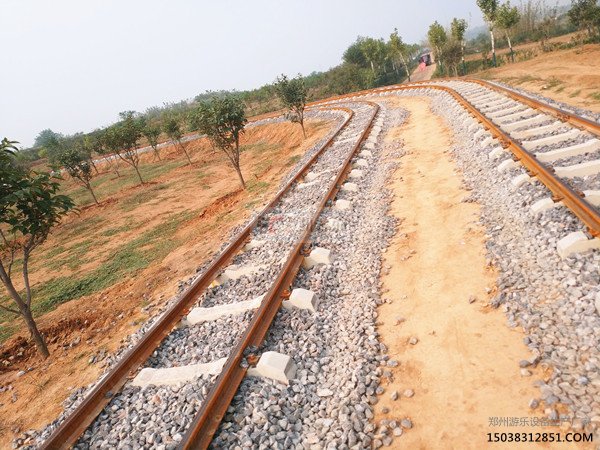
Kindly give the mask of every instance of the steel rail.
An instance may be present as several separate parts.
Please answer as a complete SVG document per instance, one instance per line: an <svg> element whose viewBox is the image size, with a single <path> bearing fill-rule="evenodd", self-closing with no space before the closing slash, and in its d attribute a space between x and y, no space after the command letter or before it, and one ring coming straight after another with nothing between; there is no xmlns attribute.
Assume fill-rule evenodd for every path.
<svg viewBox="0 0 600 450"><path fill-rule="evenodd" d="M584 129L596 135L600 136L600 123L585 118L573 113L532 98L512 90L481 79L473 78L469 77L465 78L450 78L444 77L433 80L416 81L405 84L400 84L360 91L350 94L345 94L328 98L310 103L310 105L316 105L330 102L337 99L347 98L350 96L367 95L380 92L391 91L412 86L431 86L435 85L436 81L458 81L474 83L511 97L513 100L524 103L533 108L554 116L561 121L570 123L574 127Z"/></svg>
<svg viewBox="0 0 600 450"><path fill-rule="evenodd" d="M597 208L585 200L585 195L581 192L577 191L559 178L554 173L554 169L538 160L534 155L523 147L489 119L464 97L453 88L439 84L423 82L417 82L405 85L397 85L354 93L340 96L314 103L315 105L322 104L328 104L334 101L354 98L358 96L400 91L421 89L425 88L438 90L448 93L495 137L499 140L504 149L508 149L513 153L515 161L521 162L530 176L538 178L551 192L554 201L560 201L576 215L584 224L592 237L600 237L600 213ZM587 120L577 116L571 115L570 121L576 117L580 120ZM547 105L547 108L556 110L556 114L560 113L558 109Z"/></svg>
<svg viewBox="0 0 600 450"><path fill-rule="evenodd" d="M509 97L516 101L523 103L533 108L554 116L563 122L567 122L573 126L590 132L600 137L600 124L593 121L572 113L560 108L549 105L525 95L487 81L474 78L467 78L463 81L475 83L500 93Z"/></svg>
<svg viewBox="0 0 600 450"><path fill-rule="evenodd" d="M66 418L39 447L44 450L66 449L70 448L131 376L148 358L194 304L201 293L206 289L219 273L223 266L228 263L244 244L255 226L306 172L320 155L329 147L337 136L347 127L354 115L351 109L339 107L330 107L329 110L340 110L349 115L333 134L286 185L280 189L272 200L262 209L260 213L239 232L232 241L176 301L160 317L132 348L127 351L74 410Z"/></svg>
<svg viewBox="0 0 600 450"><path fill-rule="evenodd" d="M562 122L566 122L576 128L583 129L600 137L600 124L594 121L557 107L548 104L512 90L481 79L469 77L463 78L449 78L445 77L434 80L417 81L402 85L395 85L375 89L384 90L393 90L403 86L420 85L427 85L428 86L435 85L436 81L461 81L467 83L473 83L507 96L518 102L523 103L532 108L553 116Z"/></svg>
<svg viewBox="0 0 600 450"><path fill-rule="evenodd" d="M379 105L372 102L364 102L373 106L373 112L367 125L343 164L336 178L330 185L326 194L319 204L304 233L296 243L288 256L285 264L254 315L249 325L228 358L221 373L215 381L202 404L200 409L183 437L178 449L207 449L221 422L246 373L247 368L240 365L248 348L261 346L274 319L296 275L304 256L303 250L307 246L311 233L327 203L336 195L351 166L351 161L367 135L379 110Z"/></svg>

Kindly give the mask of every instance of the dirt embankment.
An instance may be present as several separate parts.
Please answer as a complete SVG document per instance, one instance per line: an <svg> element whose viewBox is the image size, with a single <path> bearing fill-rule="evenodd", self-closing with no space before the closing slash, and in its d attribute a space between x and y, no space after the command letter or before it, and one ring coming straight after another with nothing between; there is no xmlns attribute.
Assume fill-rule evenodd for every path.
<svg viewBox="0 0 600 450"><path fill-rule="evenodd" d="M502 66L498 68L485 71L475 75L484 78L496 80L537 93L552 99L596 112L600 112L600 45L595 44L576 47L568 50L559 50L541 54L530 60Z"/></svg>
<svg viewBox="0 0 600 450"><path fill-rule="evenodd" d="M48 339L51 355L47 361L40 361L26 338L27 334L19 319L0 317L0 328L15 327L16 336L0 346L0 448L10 448L10 442L16 433L43 426L59 414L63 400L74 390L91 382L102 372L105 356L118 348L123 338L135 331L169 298L176 293L179 281L190 277L201 264L217 250L232 228L241 223L275 193L282 178L302 155L334 126L334 122L310 121L307 125L307 138L303 139L300 127L292 123L270 124L248 129L242 140L242 168L249 189L241 190L235 172L223 154L215 150L204 140L195 141L188 146L194 165L190 167L181 152L171 147L161 150L163 161L154 161L151 152L142 156L142 173L149 182L138 187L132 170L121 166L121 178L110 172L103 172L94 180L102 205L82 208L81 214L71 216L35 254L32 275L34 289L42 289L40 294L61 298L70 281L103 279L110 285L93 293L64 303L38 318L38 323ZM65 184L65 190L85 202L87 193L70 181ZM44 290L50 283L55 291Z"/></svg>

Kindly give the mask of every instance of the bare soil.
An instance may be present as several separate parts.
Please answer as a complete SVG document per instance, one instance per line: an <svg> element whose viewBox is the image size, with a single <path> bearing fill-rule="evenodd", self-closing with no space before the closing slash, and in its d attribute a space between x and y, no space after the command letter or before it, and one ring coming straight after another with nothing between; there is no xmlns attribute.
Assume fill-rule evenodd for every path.
<svg viewBox="0 0 600 450"><path fill-rule="evenodd" d="M531 377L521 377L519 361L531 356L522 340L524 336L520 331L508 328L503 312L488 307L488 303L495 290L495 269L486 264L484 231L477 221L481 209L477 204L460 202L469 194L461 186L461 176L448 153L452 143L452 134L443 120L431 112L429 98L394 99L395 105L408 109L411 118L401 127L390 130L386 140L404 140L406 153L389 186L395 195L390 212L402 221L399 230L386 254L386 263L392 268L381 277L390 302L379 307L379 331L391 357L401 363L393 371L393 380L387 384L376 408L376 420L410 418L414 426L394 441L393 447L411 449L471 449L494 448L499 444L487 443L487 432L555 432L560 430L548 427L493 427L489 421L495 417L544 417L543 411L529 409L528 402L539 394L532 382L546 375L536 370ZM569 446L511 443L507 448L576 448ZM412 399L402 394L407 388L415 391ZM401 398L392 402L390 393L397 390ZM408 342L412 337L419 339L415 345ZM389 413L383 414L383 407L389 408Z"/></svg>
<svg viewBox="0 0 600 450"><path fill-rule="evenodd" d="M137 270L116 266L124 274L110 286L95 293L66 302L36 319L49 343L51 357L44 362L38 358L19 319L5 318L0 327L15 326L15 335L0 346L0 387L11 387L0 394L0 448L10 448L10 442L17 433L44 425L61 413L63 400L74 390L90 383L103 371L103 358L118 348L123 338L132 333L177 291L178 282L191 276L199 266L217 250L232 228L240 223L275 194L281 180L301 155L331 129L333 122L309 121L305 140L297 123L270 124L248 129L243 138L242 169L249 188L242 192L235 172L223 154L213 149L205 139L193 142L189 147L194 165L189 167L183 155L172 147L162 150L163 162L154 162L152 153L144 154L141 166L149 173L159 173L145 185L137 187L132 169L122 168L122 179L106 171L98 177L96 188L101 192L101 206L83 206L79 214L70 216L34 256L32 278L34 290L52 280L82 277L94 270L114 268L115 251L133 244L147 250L141 258L146 265ZM66 181L64 188L85 203L87 194L71 181ZM139 263L137 259L125 259L124 266ZM96 363L89 363L92 356L96 357ZM18 371L26 371L26 375L18 376ZM82 248L81 241L91 241Z"/></svg>
<svg viewBox="0 0 600 450"><path fill-rule="evenodd" d="M552 99L596 112L600 112L600 44L580 46L567 50L558 50L546 53L542 53L530 60L502 66L498 68L488 70L476 75L484 78L496 80L537 93Z"/></svg>

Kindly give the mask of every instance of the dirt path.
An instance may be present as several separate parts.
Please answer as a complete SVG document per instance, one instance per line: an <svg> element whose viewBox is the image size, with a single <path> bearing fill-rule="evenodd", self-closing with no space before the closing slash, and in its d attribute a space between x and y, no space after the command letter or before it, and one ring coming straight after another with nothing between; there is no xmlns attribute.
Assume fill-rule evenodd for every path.
<svg viewBox="0 0 600 450"><path fill-rule="evenodd" d="M393 301L380 306L381 323L379 330L392 358L401 362L393 373L393 382L387 386L376 407L376 420L410 418L414 426L394 442L394 448L419 449L469 449L494 448L499 445L508 448L551 448L530 443L519 445L487 443L487 433L557 432L562 430L546 427L492 427L489 422L493 417L544 417L543 411L530 411L527 403L539 393L532 383L537 377L521 377L518 362L531 356L523 342L521 333L508 328L503 312L488 308L487 303L493 294L495 274L492 268L486 266L483 229L477 224L479 205L460 201L469 193L460 188L461 178L447 152L451 145L452 137L443 120L431 112L429 99L403 99L397 105L407 109L411 115L406 125L388 132L387 140L403 139L407 150L391 186L395 194L391 213L404 221L386 255L386 262L391 268L383 278L385 288L389 290L385 296ZM402 394L407 388L415 392L411 399ZM389 395L396 390L401 397L393 402ZM412 337L419 339L415 345L408 342ZM389 414L381 414L384 407L390 408ZM471 295L477 299L470 303ZM406 319L397 324L399 318Z"/></svg>
<svg viewBox="0 0 600 450"><path fill-rule="evenodd" d="M431 79L435 71L437 66L436 64L432 64L431 66L426 66L424 70L420 70L418 67L411 75L411 82L422 81L426 81Z"/></svg>

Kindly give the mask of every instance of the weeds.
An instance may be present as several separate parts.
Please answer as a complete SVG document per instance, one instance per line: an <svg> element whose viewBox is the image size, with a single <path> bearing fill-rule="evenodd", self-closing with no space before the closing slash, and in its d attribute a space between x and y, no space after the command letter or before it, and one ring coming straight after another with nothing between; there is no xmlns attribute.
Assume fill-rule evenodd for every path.
<svg viewBox="0 0 600 450"><path fill-rule="evenodd" d="M253 180L248 183L247 190L249 193L258 194L264 193L268 188L269 187L269 183L264 181L257 181Z"/></svg>
<svg viewBox="0 0 600 450"><path fill-rule="evenodd" d="M137 207L154 199L157 197L159 191L167 189L168 185L160 184L145 189L127 198L120 203L120 209L125 212L129 212L137 208Z"/></svg>

